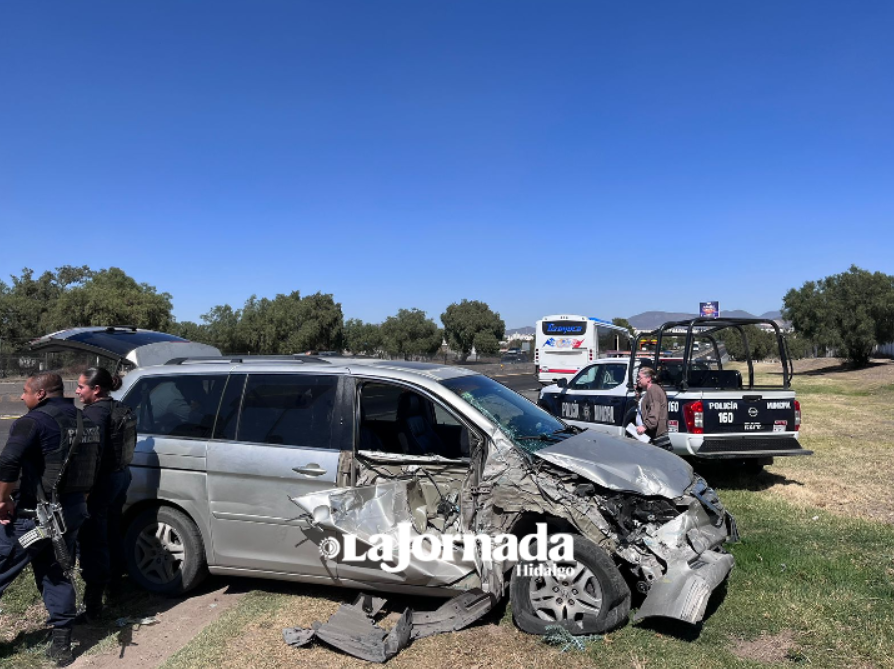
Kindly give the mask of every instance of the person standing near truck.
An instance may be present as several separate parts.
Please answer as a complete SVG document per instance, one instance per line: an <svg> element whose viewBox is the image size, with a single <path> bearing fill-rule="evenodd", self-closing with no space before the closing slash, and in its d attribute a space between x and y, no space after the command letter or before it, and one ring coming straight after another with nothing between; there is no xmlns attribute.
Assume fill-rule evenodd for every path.
<svg viewBox="0 0 894 669"><path fill-rule="evenodd" d="M641 367L637 374L637 394L639 401L639 407L637 413L637 425L636 430L638 434L647 436L653 441L667 433L667 421L668 415L666 394L663 388L654 381L655 371L649 367Z"/></svg>

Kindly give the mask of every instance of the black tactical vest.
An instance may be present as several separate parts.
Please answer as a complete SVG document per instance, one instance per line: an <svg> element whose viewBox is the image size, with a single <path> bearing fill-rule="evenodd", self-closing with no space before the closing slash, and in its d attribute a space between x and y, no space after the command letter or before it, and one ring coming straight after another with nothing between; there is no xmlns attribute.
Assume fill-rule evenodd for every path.
<svg viewBox="0 0 894 669"><path fill-rule="evenodd" d="M108 422L107 447L112 449L116 471L122 469L130 465L133 459L137 437L137 420L131 408L122 402L112 399Z"/></svg>
<svg viewBox="0 0 894 669"><path fill-rule="evenodd" d="M82 492L89 492L93 485L97 473L101 444L99 427L83 416L81 411L77 410L77 418L72 417L56 405L48 404L34 409L43 413L54 419L60 430L60 444L55 450L44 453L45 466L41 482L44 492L49 496L54 490L59 494Z"/></svg>

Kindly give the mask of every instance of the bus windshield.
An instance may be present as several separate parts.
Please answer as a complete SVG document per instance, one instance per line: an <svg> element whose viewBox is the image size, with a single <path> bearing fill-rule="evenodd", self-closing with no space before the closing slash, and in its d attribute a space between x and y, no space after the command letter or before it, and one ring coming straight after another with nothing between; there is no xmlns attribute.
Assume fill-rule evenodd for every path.
<svg viewBox="0 0 894 669"><path fill-rule="evenodd" d="M545 317L538 321L535 328L535 362L538 379L541 383L553 383L563 378L569 380L582 369L597 359L631 351L632 336L627 328L596 319L578 315L554 315Z"/></svg>

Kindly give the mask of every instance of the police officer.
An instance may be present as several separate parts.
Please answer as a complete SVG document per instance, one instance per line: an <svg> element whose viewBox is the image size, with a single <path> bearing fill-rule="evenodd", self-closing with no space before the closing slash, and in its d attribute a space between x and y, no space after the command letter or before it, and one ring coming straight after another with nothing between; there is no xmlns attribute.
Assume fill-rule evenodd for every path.
<svg viewBox="0 0 894 669"><path fill-rule="evenodd" d="M77 531L87 515L86 494L90 489L96 474L100 443L100 429L83 416L70 399L63 398L63 381L57 373L41 372L26 380L21 398L30 411L12 424L6 445L0 453L0 596L29 563L49 614L48 622L52 627L52 641L45 653L60 666L66 666L74 660L71 648L71 634L76 615L76 594L73 585L58 559L52 543L48 538L23 548L18 539L36 526L28 511L44 500L59 503L66 528L64 542L69 556L73 555Z"/></svg>
<svg viewBox="0 0 894 669"><path fill-rule="evenodd" d="M110 374L106 369L93 367L81 374L75 391L84 406L84 415L101 428L102 437L101 459L96 482L87 502L89 516L80 529L78 537L79 559L85 584L84 600L85 616L88 621L99 621L102 615L104 588L119 579L124 570L123 542L120 531L123 507L131 480L129 465L136 440L136 424L130 411L109 396L109 392L121 386L120 376ZM119 406L125 410L127 416L122 420L113 420L113 409Z"/></svg>

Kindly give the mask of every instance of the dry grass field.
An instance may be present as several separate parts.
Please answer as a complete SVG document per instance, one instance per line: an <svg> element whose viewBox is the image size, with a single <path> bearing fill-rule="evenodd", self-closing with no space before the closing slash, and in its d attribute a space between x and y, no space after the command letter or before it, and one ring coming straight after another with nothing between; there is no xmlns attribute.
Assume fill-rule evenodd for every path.
<svg viewBox="0 0 894 669"><path fill-rule="evenodd" d="M894 360L875 360L869 368L852 370L835 359L796 360L793 385L802 408L801 444L815 453L812 457L779 458L760 479L768 486L761 494L776 495L797 505L824 509L843 516L865 518L894 524L894 499L890 496L894 482ZM766 375L777 371L769 362L756 365L755 373Z"/></svg>

